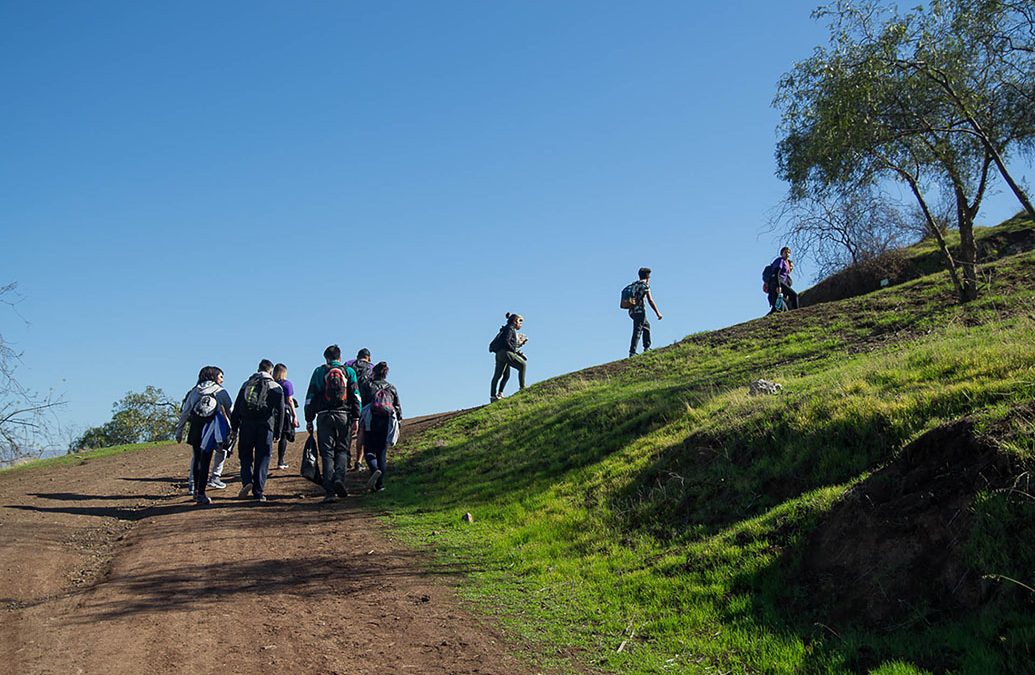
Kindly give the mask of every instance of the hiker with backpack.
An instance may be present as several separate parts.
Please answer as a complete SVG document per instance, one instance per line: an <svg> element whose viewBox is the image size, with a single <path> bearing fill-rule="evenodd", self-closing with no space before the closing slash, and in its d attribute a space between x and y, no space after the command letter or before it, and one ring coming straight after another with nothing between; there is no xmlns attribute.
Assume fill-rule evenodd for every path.
<svg viewBox="0 0 1035 675"><path fill-rule="evenodd" d="M402 419L401 406L397 390L386 378L389 370L387 362L382 361L372 368L373 379L366 385L367 393L370 403L363 407L360 420L365 440L364 452L371 473L366 486L373 491L384 491L384 480L386 473L386 462L387 448L393 446L397 440Z"/></svg>
<svg viewBox="0 0 1035 675"><path fill-rule="evenodd" d="M284 390L274 379L272 373L274 366L272 361L264 359L259 362L258 371L243 384L237 396L231 417L231 426L238 435L238 454L241 464L240 470L242 486L238 496L244 498L251 495L259 502L266 502L265 487L273 445L279 441L284 428L285 410Z"/></svg>
<svg viewBox="0 0 1035 675"><path fill-rule="evenodd" d="M356 373L361 399L361 406L367 406L370 402L367 397L369 389L367 386L372 379L371 351L366 348L361 348L358 352L356 358L346 361L345 365L352 368ZM355 444L355 462L350 464L348 469L350 472L359 470L360 462L363 457L362 447L363 443L363 429L359 428L352 440Z"/></svg>
<svg viewBox="0 0 1035 675"><path fill-rule="evenodd" d="M289 468L286 462L286 453L287 445L295 441L295 430L299 425L296 411L298 403L294 396L294 390L293 383L287 379L287 366L282 363L278 363L274 366L273 377L283 390L285 403L285 413L284 428L277 446L278 455L276 469L281 470Z"/></svg>
<svg viewBox="0 0 1035 675"><path fill-rule="evenodd" d="M791 288L792 282L791 274L793 270L793 262L790 258L791 252L790 247L783 247L778 257L768 266L763 270L763 290L767 293L770 306L770 314L788 309L798 309L798 294Z"/></svg>
<svg viewBox="0 0 1035 675"><path fill-rule="evenodd" d="M307 433L313 435L315 420L321 462L323 470L324 503L334 503L338 498L349 496L345 484L345 475L349 463L351 438L358 428L358 422L361 409L356 370L341 363L341 349L336 345L331 345L324 352L325 363L314 369L307 391L304 409Z"/></svg>
<svg viewBox="0 0 1035 675"><path fill-rule="evenodd" d="M523 326L524 319L520 314L507 312L506 317L507 321L500 329L496 337L490 342L489 351L495 354L495 368L491 383L490 402L494 402L504 397L503 391L509 379L511 368L517 370L519 381L519 390L524 390L527 358L520 350L527 341L527 337L517 331Z"/></svg>
<svg viewBox="0 0 1035 675"><path fill-rule="evenodd" d="M650 277L652 270L646 267L638 269L638 280L625 287L621 293L620 308L628 310L629 315L633 322L633 328L629 352L630 357L635 356L642 335L644 353L651 348L651 327L646 314L646 304L650 305L660 322L663 318L653 299L650 288Z"/></svg>
<svg viewBox="0 0 1035 675"><path fill-rule="evenodd" d="M209 504L212 500L205 495L206 487L225 488L225 484L220 481L220 474L230 446L229 434L223 435L229 428L229 418L233 403L228 392L222 387L223 373L219 367L207 366L200 370L196 386L191 389L184 398L175 433L176 443L183 443L183 429L189 420L190 424L187 440L192 448L192 460L189 484L192 496L198 504ZM216 455L216 469L209 476L209 471L214 455ZM213 427L208 434L205 427Z"/></svg>

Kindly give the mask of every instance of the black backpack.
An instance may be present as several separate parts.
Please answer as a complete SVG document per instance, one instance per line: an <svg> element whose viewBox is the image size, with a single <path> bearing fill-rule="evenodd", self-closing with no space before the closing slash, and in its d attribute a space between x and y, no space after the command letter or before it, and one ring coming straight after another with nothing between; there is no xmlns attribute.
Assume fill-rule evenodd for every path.
<svg viewBox="0 0 1035 675"><path fill-rule="evenodd" d="M244 410L244 417L251 420L262 419L268 416L269 412L267 401L270 388L271 379L263 377L254 376L245 383L244 388L243 402Z"/></svg>
<svg viewBox="0 0 1035 675"><path fill-rule="evenodd" d="M494 353L505 350L507 346L504 336L507 326L504 326L489 344L489 352Z"/></svg>

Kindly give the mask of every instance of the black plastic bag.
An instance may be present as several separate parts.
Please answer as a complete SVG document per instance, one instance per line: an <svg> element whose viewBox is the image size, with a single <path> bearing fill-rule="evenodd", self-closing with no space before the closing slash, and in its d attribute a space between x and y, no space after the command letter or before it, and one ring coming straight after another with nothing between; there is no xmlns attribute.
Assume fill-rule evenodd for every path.
<svg viewBox="0 0 1035 675"><path fill-rule="evenodd" d="M302 455L300 470L300 475L305 478L319 485L323 485L322 476L319 467L319 456L316 439L314 435L310 433L304 445Z"/></svg>

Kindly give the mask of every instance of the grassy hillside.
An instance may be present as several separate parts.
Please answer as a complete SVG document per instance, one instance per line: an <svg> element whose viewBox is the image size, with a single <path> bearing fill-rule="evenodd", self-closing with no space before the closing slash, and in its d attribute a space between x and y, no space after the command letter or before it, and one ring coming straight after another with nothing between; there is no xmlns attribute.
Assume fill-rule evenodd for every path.
<svg viewBox="0 0 1035 675"><path fill-rule="evenodd" d="M18 471L48 466L71 465L82 464L92 459L141 450L149 449L175 443L172 441L159 441L131 444L127 444L87 450L54 457L24 461L12 466L0 467L0 472Z"/></svg>
<svg viewBox="0 0 1035 675"><path fill-rule="evenodd" d="M521 633L541 643L556 662L623 672L838 672L846 670L899 673L956 669L966 672L1032 672L1035 668L1035 593L1019 584L1035 585L1035 499L1027 485L1035 457L1035 252L1005 257L986 268L987 282L980 300L965 307L955 304L946 273L937 273L878 292L692 336L671 347L544 382L499 403L456 417L397 448L388 490L377 498L403 537L427 545L469 577L464 591ZM749 397L747 384L758 377L780 382L784 392L776 396Z"/></svg>

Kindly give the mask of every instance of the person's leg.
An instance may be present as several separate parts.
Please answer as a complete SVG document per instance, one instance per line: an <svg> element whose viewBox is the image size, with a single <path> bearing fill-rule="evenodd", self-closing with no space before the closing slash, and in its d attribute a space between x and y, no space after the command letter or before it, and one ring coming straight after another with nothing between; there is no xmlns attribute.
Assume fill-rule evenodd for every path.
<svg viewBox="0 0 1035 675"><path fill-rule="evenodd" d="M196 497L201 494L204 494L204 482L205 474L199 474L202 467L202 456L206 453L203 453L199 446L192 446L192 459L191 478L190 483L192 495Z"/></svg>
<svg viewBox="0 0 1035 675"><path fill-rule="evenodd" d="M651 325L644 314L641 325L641 331L643 343L643 351L645 352L651 348Z"/></svg>
<svg viewBox="0 0 1035 675"><path fill-rule="evenodd" d="M789 287L784 287L783 290L786 302L789 309L795 310L799 308L798 295L794 290Z"/></svg>
<svg viewBox="0 0 1035 675"><path fill-rule="evenodd" d="M229 454L228 450L218 446L213 452L212 460L213 466L209 478L209 482L219 482L225 465L226 460Z"/></svg>
<svg viewBox="0 0 1035 675"><path fill-rule="evenodd" d="M362 424L357 426L357 430L354 436L355 442L355 463L350 466L350 471L358 471L360 467L360 464L363 459L363 446L365 439L365 434Z"/></svg>
<svg viewBox="0 0 1035 675"><path fill-rule="evenodd" d="M777 296L779 291L779 287L775 285L770 285L768 293L768 300L770 308L770 314L775 312L775 308Z"/></svg>
<svg viewBox="0 0 1035 675"><path fill-rule="evenodd" d="M385 451L387 441L388 421L376 417L372 422L367 445L367 452L366 456L371 473L366 486L370 489L376 489L377 485L382 482L383 478Z"/></svg>
<svg viewBox="0 0 1035 675"><path fill-rule="evenodd" d="M256 498L262 497L265 492L265 486L268 475L269 463L272 455L273 447L273 434L272 430L260 430L257 434L257 440L255 453L253 474L254 478L254 484L253 493Z"/></svg>
<svg viewBox="0 0 1035 675"><path fill-rule="evenodd" d="M385 446L381 447L378 454L378 467L381 473L374 486L375 490L380 490L384 488L384 483L386 475L386 467L387 445L386 443Z"/></svg>
<svg viewBox="0 0 1035 675"><path fill-rule="evenodd" d="M195 491L194 476L194 467L195 459L192 451L192 456L190 462L188 474L188 490L193 497Z"/></svg>
<svg viewBox="0 0 1035 675"><path fill-rule="evenodd" d="M344 497L347 492L344 488L346 475L350 459L351 420L347 414L335 414L337 427L336 442L334 450L334 465L333 480L336 485L335 493Z"/></svg>
<svg viewBox="0 0 1035 675"><path fill-rule="evenodd" d="M288 444L288 440L283 434L277 444L277 466L278 468L285 465L286 451Z"/></svg>
<svg viewBox="0 0 1035 675"><path fill-rule="evenodd" d="M495 367L491 385L490 398L494 400L504 387L509 376L509 371L505 357L505 353L501 351L495 354ZM504 378L501 383L501 376L504 376Z"/></svg>
<svg viewBox="0 0 1035 675"><path fill-rule="evenodd" d="M643 323L645 319L645 314L633 313L631 316L633 323L632 335L630 345L629 356L634 356L638 347L642 329Z"/></svg>
<svg viewBox="0 0 1035 675"><path fill-rule="evenodd" d="M240 473L242 485L239 496L244 497L252 492L253 486L254 455L257 443L256 434L256 430L248 426L242 426L239 433L238 452L240 463Z"/></svg>
<svg viewBox="0 0 1035 675"><path fill-rule="evenodd" d="M317 418L317 439L321 462L322 474L325 497L334 497L333 483L334 467L335 428L333 424L333 415L326 413L321 413Z"/></svg>
<svg viewBox="0 0 1035 675"><path fill-rule="evenodd" d="M519 385L519 389L525 389L525 377L527 362L525 358L518 354L513 352L508 352L508 364L509 362L508 373L510 367L514 368L518 373Z"/></svg>

